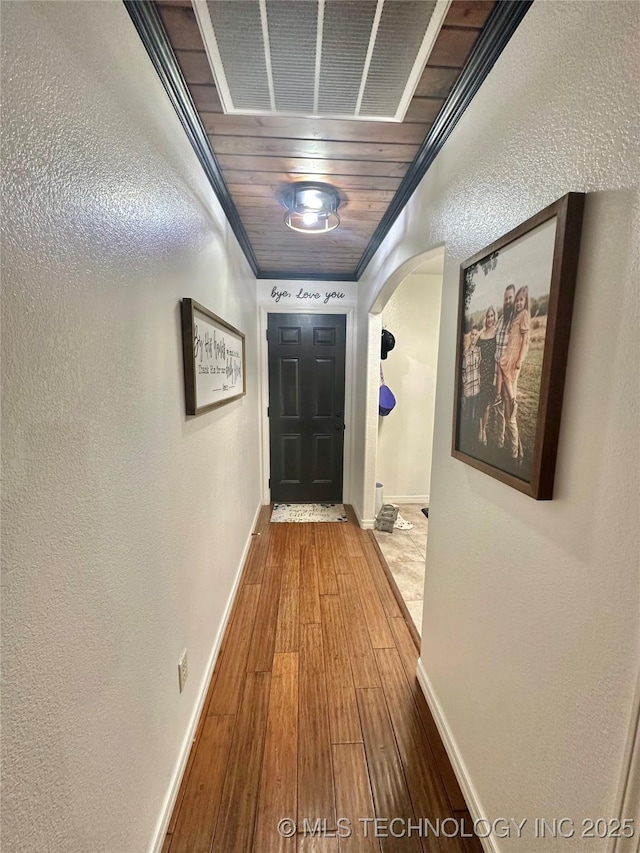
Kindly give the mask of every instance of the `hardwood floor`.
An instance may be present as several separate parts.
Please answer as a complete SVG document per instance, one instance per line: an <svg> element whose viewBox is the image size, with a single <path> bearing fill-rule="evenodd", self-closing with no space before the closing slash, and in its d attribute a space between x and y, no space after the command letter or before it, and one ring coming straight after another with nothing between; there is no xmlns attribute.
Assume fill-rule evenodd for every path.
<svg viewBox="0 0 640 853"><path fill-rule="evenodd" d="M393 593L369 532L358 529L351 511L349 524L269 524L270 507L265 507L259 520L163 848L163 853L325 853L419 851L482 852L478 839L426 834L424 820L452 819L444 826L450 836L463 819L468 834L472 821L415 675L417 653L410 629ZM278 833L278 823L291 818L284 834Z"/></svg>

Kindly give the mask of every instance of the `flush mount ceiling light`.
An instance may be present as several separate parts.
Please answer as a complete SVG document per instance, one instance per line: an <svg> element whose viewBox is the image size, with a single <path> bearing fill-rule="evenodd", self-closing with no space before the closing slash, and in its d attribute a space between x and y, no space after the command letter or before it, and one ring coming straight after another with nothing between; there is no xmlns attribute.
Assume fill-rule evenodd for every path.
<svg viewBox="0 0 640 853"><path fill-rule="evenodd" d="M332 185L316 182L298 182L291 185L285 193L282 200L287 210L284 219L286 225L294 231L311 234L323 234L334 230L340 223L340 218L337 212L340 202L339 192Z"/></svg>

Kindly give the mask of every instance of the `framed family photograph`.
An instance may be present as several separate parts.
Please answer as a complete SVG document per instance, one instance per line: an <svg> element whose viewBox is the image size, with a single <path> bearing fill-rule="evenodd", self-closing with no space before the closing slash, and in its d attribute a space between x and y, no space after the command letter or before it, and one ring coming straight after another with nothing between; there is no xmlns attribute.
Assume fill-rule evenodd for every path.
<svg viewBox="0 0 640 853"><path fill-rule="evenodd" d="M568 347L585 195L570 192L471 258L461 265L459 301L452 456L538 500L552 499Z"/></svg>

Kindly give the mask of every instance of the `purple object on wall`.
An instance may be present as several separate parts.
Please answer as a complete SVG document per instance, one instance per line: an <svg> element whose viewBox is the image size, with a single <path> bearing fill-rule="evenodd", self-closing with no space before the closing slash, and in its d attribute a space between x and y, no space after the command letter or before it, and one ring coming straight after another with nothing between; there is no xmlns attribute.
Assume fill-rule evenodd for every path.
<svg viewBox="0 0 640 853"><path fill-rule="evenodd" d="M388 415L396 405L396 400L394 395L390 388L385 384L381 384L379 392L379 413L382 417Z"/></svg>

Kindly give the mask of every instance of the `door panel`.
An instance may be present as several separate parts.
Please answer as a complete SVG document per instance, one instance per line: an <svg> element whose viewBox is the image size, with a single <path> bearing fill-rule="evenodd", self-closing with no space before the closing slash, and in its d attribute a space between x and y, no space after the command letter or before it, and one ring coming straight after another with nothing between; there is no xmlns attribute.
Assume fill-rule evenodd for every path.
<svg viewBox="0 0 640 853"><path fill-rule="evenodd" d="M270 314L268 318L270 451L271 499L276 502L342 502L344 426L344 402L346 317L342 315Z"/></svg>

